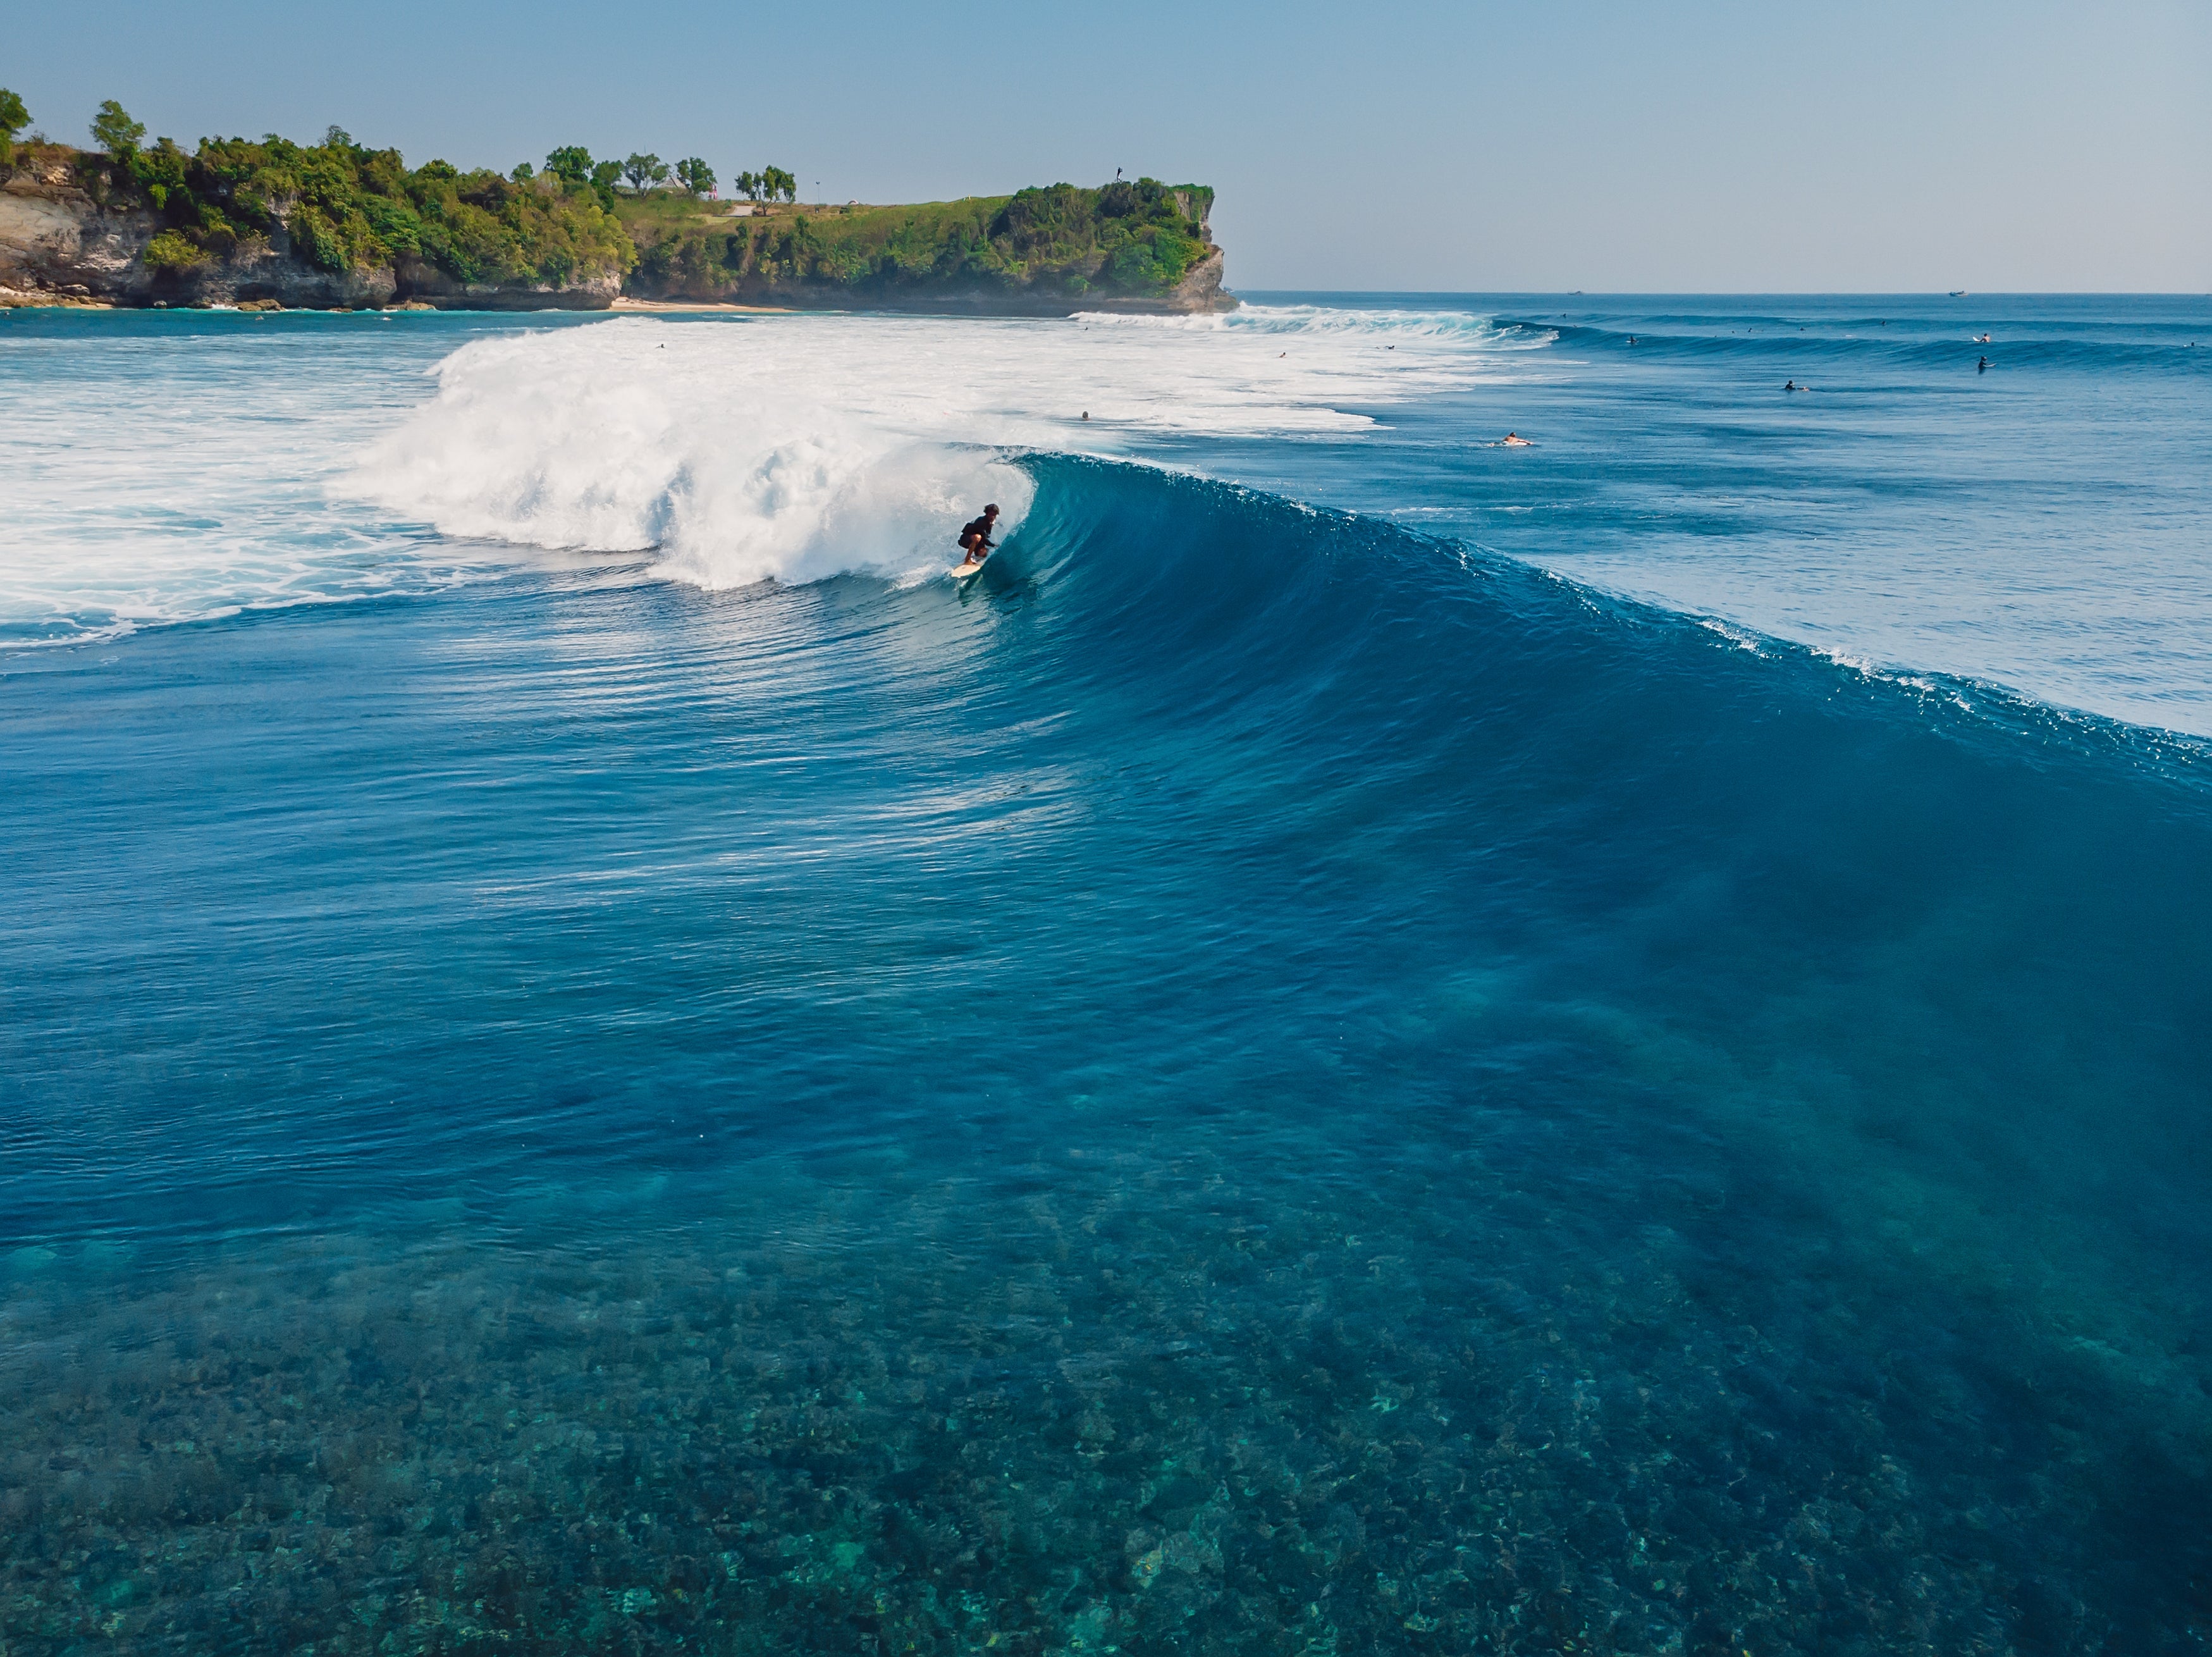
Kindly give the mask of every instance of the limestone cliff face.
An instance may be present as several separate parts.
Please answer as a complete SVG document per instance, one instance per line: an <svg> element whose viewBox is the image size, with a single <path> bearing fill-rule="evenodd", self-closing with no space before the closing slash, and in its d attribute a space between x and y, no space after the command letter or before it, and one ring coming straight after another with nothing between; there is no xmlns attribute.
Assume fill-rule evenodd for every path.
<svg viewBox="0 0 2212 1657"><path fill-rule="evenodd" d="M134 267L145 277L139 259L153 232L150 224L135 222L133 215L110 218L80 192L39 185L17 177L0 189L0 285L21 294L44 290L80 298L104 298L130 288Z"/></svg>
<svg viewBox="0 0 2212 1657"><path fill-rule="evenodd" d="M1209 244L1204 257L1188 268L1182 280L1164 296L1157 299L1099 299L1086 302L1083 308L1109 312L1199 313L1235 308L1239 302L1222 289L1226 256L1220 246Z"/></svg>
<svg viewBox="0 0 2212 1657"><path fill-rule="evenodd" d="M108 212L79 192L41 190L31 193L12 184L0 192L0 285L32 299L46 295L130 306L224 304L262 299L306 308L372 308L392 302L398 287L388 266L335 274L303 265L276 242L242 242L231 257L179 273L149 270L142 257L157 227L143 212Z"/></svg>
<svg viewBox="0 0 2212 1657"><path fill-rule="evenodd" d="M409 302L443 308L605 308L619 291L619 279L611 275L559 286L515 283L463 285L419 259L333 273L296 258L281 226L270 238L242 240L228 256L179 271L149 269L143 258L159 226L143 209L107 209L68 182L18 173L0 187L0 305L90 302L133 307L223 305L270 301L294 309L371 308Z"/></svg>
<svg viewBox="0 0 2212 1657"><path fill-rule="evenodd" d="M1174 291L1172 308L1188 311L1206 311L1233 308L1238 302L1222 289L1225 269L1225 253L1222 248L1213 244L1203 259L1191 268Z"/></svg>

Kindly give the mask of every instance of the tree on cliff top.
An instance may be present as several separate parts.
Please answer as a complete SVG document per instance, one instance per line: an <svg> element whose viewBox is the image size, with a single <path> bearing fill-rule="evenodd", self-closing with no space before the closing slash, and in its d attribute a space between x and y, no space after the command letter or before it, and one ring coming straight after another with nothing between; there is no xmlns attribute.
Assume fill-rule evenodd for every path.
<svg viewBox="0 0 2212 1657"><path fill-rule="evenodd" d="M676 175L689 194L695 197L712 192L715 187L717 180L714 172L702 158L691 157L679 161L675 168Z"/></svg>
<svg viewBox="0 0 2212 1657"><path fill-rule="evenodd" d="M611 213L615 210L615 186L621 176L623 164L611 159L596 163L591 170L590 183L605 210Z"/></svg>
<svg viewBox="0 0 2212 1657"><path fill-rule="evenodd" d="M128 161L148 131L143 124L132 119L116 100L103 101L89 129L95 143L118 161Z"/></svg>
<svg viewBox="0 0 2212 1657"><path fill-rule="evenodd" d="M793 174L780 168L770 166L765 168L757 174L749 172L738 174L732 182L738 192L756 201L784 199L796 202L796 181Z"/></svg>
<svg viewBox="0 0 2212 1657"><path fill-rule="evenodd" d="M590 187L598 196L604 209L611 213L615 201L614 186L622 175L623 163L613 160L594 162L586 147L571 145L556 148L547 157L545 173L570 186L581 186Z"/></svg>
<svg viewBox="0 0 2212 1657"><path fill-rule="evenodd" d="M670 168L655 154L633 152L622 165L622 174L629 183L633 191L641 194L652 185L665 182L670 175Z"/></svg>
<svg viewBox="0 0 2212 1657"><path fill-rule="evenodd" d="M590 182L593 162L588 150L581 146L563 146L553 149L546 157L545 172L565 183L574 185L585 185Z"/></svg>
<svg viewBox="0 0 2212 1657"><path fill-rule="evenodd" d="M15 134L30 122L30 116L21 98L13 91L0 87L0 167L12 161L13 145Z"/></svg>

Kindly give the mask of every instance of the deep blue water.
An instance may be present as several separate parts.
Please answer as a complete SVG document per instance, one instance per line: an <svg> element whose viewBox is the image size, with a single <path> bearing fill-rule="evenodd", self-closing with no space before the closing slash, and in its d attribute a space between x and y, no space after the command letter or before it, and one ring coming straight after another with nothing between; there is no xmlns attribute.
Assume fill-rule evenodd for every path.
<svg viewBox="0 0 2212 1657"><path fill-rule="evenodd" d="M1127 426L1118 454L1005 450L1035 494L994 564L968 591L873 572L716 589L654 576L653 551L496 549L323 490L308 460L149 484L148 519L67 543L92 573L39 588L0 666L0 1626L12 1651L2195 1652L2212 1639L2212 752L2191 729L2212 679L2202 453L2212 381L2178 339L2212 321L2203 302L2022 301L2001 406L1925 301L1912 338L1853 349L1864 302L1589 302L1312 301L1379 350L1406 313L1489 317L1497 371L1364 405L1379 427L1311 431ZM391 424L434 392L412 369L518 323L92 318L9 322L0 413L179 375L195 404L155 451L320 361L332 379L297 418ZM59 440L0 436L39 471L11 569L114 508L99 413ZM2087 402L2125 475L2006 488ZM103 570L190 543L155 618L121 631ZM2006 596L2024 557L2074 545L2075 592L2048 607ZM1772 400L1777 371L1851 386L1848 417ZM649 324L686 343L795 322ZM1778 346L1750 331L1796 318L1837 340ZM289 537L311 575L250 587ZM1813 515L1826 567L1785 529Z"/></svg>

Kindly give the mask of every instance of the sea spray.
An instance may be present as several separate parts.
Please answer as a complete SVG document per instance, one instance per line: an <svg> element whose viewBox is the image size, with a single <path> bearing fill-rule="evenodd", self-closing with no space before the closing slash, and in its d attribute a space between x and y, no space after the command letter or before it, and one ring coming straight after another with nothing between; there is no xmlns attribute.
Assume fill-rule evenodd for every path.
<svg viewBox="0 0 2212 1657"><path fill-rule="evenodd" d="M793 387L773 353L702 351L700 332L645 326L480 342L441 365L437 398L375 448L355 475L357 486L391 512L426 518L446 535L595 551L654 551L661 571L713 589L744 586L772 577L798 582L852 569L895 572L953 558L951 527L990 499L1000 503L1008 531L1018 525L1031 490L1026 472L984 450L920 438L897 410L842 409Z"/></svg>

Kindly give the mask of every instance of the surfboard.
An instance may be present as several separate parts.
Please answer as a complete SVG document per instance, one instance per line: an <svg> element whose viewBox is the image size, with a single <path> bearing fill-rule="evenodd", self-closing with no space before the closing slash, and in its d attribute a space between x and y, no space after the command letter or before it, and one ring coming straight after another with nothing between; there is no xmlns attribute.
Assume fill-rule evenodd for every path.
<svg viewBox="0 0 2212 1657"><path fill-rule="evenodd" d="M986 559L969 564L964 563L951 569L948 573L957 582L967 581L980 572L988 560L987 556Z"/></svg>

